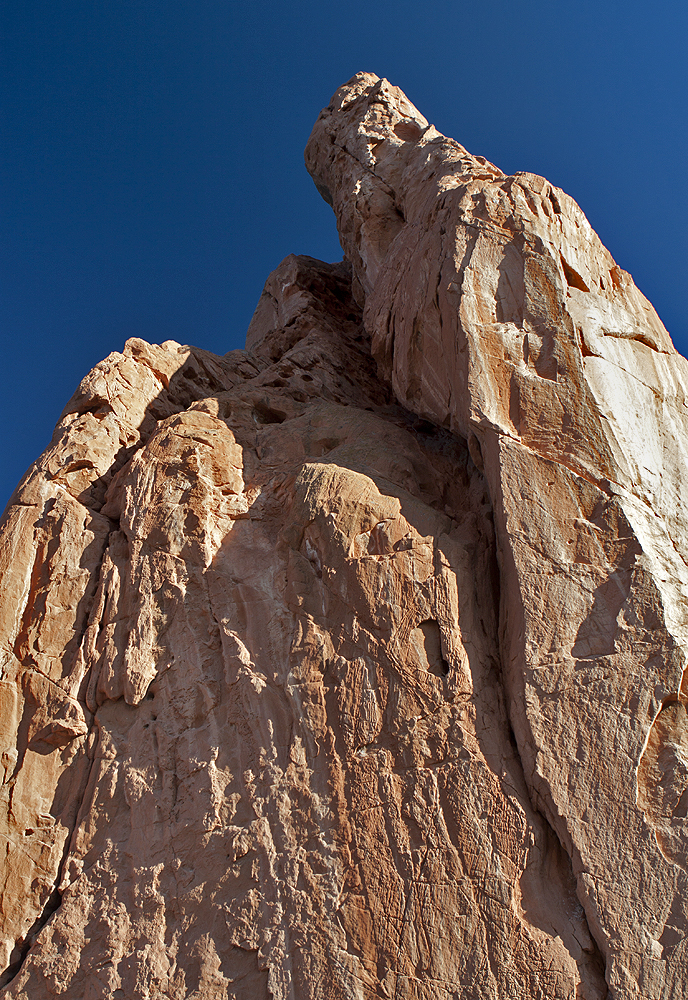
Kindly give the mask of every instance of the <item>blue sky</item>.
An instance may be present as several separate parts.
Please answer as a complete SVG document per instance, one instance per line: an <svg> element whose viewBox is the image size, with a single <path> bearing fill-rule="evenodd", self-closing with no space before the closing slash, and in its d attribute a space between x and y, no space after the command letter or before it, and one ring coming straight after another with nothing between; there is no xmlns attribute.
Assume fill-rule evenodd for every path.
<svg viewBox="0 0 688 1000"><path fill-rule="evenodd" d="M546 176L578 201L616 259L650 298L683 354L688 352L688 324L683 300L688 282L688 154L688 7L685 3L602 0L572 4L494 0L490 4L386 2L240 4L213 0L50 0L8 0L0 14L2 111L0 266L0 327L5 365L0 476L0 508L27 467L46 445L62 408L87 370L132 335L157 343L171 338L222 353L241 345L266 275L290 252L341 259L333 217L304 170L302 153L313 123L335 89L360 69L371 70L399 85L436 127L509 172L526 169Z"/></svg>

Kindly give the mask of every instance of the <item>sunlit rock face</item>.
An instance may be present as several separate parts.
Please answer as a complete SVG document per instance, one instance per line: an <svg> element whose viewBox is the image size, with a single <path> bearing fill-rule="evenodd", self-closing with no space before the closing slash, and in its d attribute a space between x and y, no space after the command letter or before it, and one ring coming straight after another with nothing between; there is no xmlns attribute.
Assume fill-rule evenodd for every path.
<svg viewBox="0 0 688 1000"><path fill-rule="evenodd" d="M401 404L467 440L471 455L485 477L494 512L500 580L499 647L505 698L532 804L544 815L570 859L591 933L603 955L612 996L673 997L688 993L685 970L688 736L682 684L688 635L686 477L688 363L677 354L652 307L612 259L573 200L542 178L525 173L510 177L438 133L397 89L369 74L360 74L339 90L315 126L306 154L308 168L333 204L375 357Z"/></svg>
<svg viewBox="0 0 688 1000"><path fill-rule="evenodd" d="M163 1000L373 1000L677 998L688 996L685 949L688 851L688 721L682 684L688 623L684 497L688 370L651 307L604 248L574 201L535 175L508 176L438 133L395 87L360 73L336 94L317 122L306 151L307 168L334 209L346 260L338 265L290 255L268 279L248 332L247 349L219 357L195 348L131 340L88 374L64 412L50 446L17 488L0 529L3 866L0 903L2 995L20 1000Z"/></svg>

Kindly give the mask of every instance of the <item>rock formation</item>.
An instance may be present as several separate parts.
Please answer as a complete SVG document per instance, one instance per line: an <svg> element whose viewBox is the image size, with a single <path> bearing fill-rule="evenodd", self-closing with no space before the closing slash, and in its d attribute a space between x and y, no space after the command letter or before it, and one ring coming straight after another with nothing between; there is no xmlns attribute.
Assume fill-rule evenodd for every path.
<svg viewBox="0 0 688 1000"><path fill-rule="evenodd" d="M683 685L688 629L688 552L685 504L688 370L652 308L607 252L572 199L532 173L509 176L436 131L396 88L370 74L359 74L340 89L318 119L306 151L307 168L334 210L346 259L340 265L289 256L269 278L248 332L247 348L218 358L200 349L132 340L90 372L66 407L51 443L10 500L0 533L3 865L0 913L2 997L144 1000L354 1000L688 998L686 939L688 896L688 681Z"/></svg>

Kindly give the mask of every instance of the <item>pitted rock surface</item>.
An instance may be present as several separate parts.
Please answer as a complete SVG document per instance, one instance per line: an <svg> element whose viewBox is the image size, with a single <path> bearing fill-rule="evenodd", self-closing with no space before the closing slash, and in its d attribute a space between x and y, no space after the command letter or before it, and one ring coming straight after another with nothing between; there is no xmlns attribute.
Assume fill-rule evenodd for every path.
<svg viewBox="0 0 688 1000"><path fill-rule="evenodd" d="M269 278L248 332L246 349L218 357L196 348L131 340L86 377L64 412L51 443L12 496L0 530L3 868L0 884L1 995L21 1000L127 998L153 1000L548 998L688 997L685 969L688 751L684 672L688 634L685 493L688 369L648 302L611 258L572 199L534 175L508 176L432 128L399 90L370 74L357 74L321 113L306 151L307 167L334 210L346 259L338 265L290 255Z"/></svg>

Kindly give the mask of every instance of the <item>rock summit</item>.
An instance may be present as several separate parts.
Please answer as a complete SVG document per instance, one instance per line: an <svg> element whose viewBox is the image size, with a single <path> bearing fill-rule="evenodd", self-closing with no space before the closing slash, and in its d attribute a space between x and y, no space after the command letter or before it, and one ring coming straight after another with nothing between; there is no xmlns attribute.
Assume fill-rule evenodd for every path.
<svg viewBox="0 0 688 1000"><path fill-rule="evenodd" d="M687 996L688 866L688 369L651 306L605 249L574 200L537 175L509 175L437 132L395 86L362 72L338 90L317 121L306 150L306 166L335 214L345 259L336 265L291 255L269 276L242 349L219 357L198 348L130 340L87 375L62 414L50 445L17 487L0 528L1 805L0 996L17 1000L546 1000L678 1000Z"/></svg>

